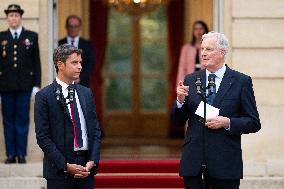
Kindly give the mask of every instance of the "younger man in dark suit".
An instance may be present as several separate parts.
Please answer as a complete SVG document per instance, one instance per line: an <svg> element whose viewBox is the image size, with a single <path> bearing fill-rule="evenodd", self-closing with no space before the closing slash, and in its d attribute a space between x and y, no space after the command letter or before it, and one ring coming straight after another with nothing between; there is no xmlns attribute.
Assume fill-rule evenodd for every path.
<svg viewBox="0 0 284 189"><path fill-rule="evenodd" d="M79 37L80 30L81 28L82 22L81 18L76 15L71 15L66 19L66 23L65 27L67 32L67 37L63 38L64 39L59 40L58 45L61 45L66 43L69 44L73 45L80 49L82 49L82 70L79 79L74 82L76 82L87 87L90 87L90 76L95 66L95 55L93 46L91 42L81 37Z"/></svg>
<svg viewBox="0 0 284 189"><path fill-rule="evenodd" d="M202 38L201 50L202 64L206 69L186 76L184 82L180 81L177 87L177 99L173 111L173 120L178 125L183 126L188 119L189 126L186 132L184 145L183 145L180 169L180 174L184 179L185 189L202 189L202 181L201 177L202 169L204 168L207 184L206 188L215 189L239 189L240 180L243 176L243 168L241 144L241 135L256 132L260 130L261 126L257 109L252 85L252 81L250 77L229 68L225 63L225 58L228 52L228 41L224 34L213 32L209 32L208 34L204 34ZM207 103L219 109L219 115L216 117L207 118L205 126L202 118L195 113L201 101L201 97L197 93L195 82L197 78L201 78L203 88L208 85L208 77L214 77L216 86L213 90L211 96L207 99Z"/></svg>
<svg viewBox="0 0 284 189"><path fill-rule="evenodd" d="M2 110L5 141L7 158L5 163L16 163L16 155L18 158L18 163L26 163L25 157L27 154L27 140L29 128L29 122L30 102L31 96L34 96L37 91L39 91L41 83L41 67L38 42L38 37L37 33L27 30L21 26L21 21L24 11L18 4L11 4L5 11L7 18L9 29L0 33L0 90L2 102Z"/></svg>
<svg viewBox="0 0 284 189"><path fill-rule="evenodd" d="M57 72L57 76L53 83L42 89L35 97L35 124L37 143L44 152L43 167L43 175L47 180L47 189L67 188L78 189L94 189L94 175L98 166L100 155L101 132L99 126L96 114L94 100L90 89L73 82L78 79L82 68L81 64L82 60L81 56L82 51L76 47L68 44L63 44L54 50L53 58L55 66ZM76 90L71 95L71 87ZM64 173L64 172L67 171L67 180ZM63 111L65 106L66 114Z"/></svg>

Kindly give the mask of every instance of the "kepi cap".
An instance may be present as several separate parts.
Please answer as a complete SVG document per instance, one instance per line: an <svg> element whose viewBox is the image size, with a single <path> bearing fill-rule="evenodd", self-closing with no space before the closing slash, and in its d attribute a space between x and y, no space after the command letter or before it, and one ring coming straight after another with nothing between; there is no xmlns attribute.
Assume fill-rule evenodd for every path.
<svg viewBox="0 0 284 189"><path fill-rule="evenodd" d="M23 15L24 11L25 10L21 9L20 5L14 4L10 4L7 9L4 10L4 11L6 14L7 15L11 12L16 12L20 13L21 17Z"/></svg>

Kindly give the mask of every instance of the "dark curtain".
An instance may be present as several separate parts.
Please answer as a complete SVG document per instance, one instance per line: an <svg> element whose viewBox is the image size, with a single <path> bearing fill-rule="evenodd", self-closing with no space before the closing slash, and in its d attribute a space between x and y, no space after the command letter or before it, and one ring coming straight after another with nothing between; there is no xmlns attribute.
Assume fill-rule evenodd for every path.
<svg viewBox="0 0 284 189"><path fill-rule="evenodd" d="M96 103L96 107L97 115L99 119L102 128L103 122L103 85L104 81L102 76L103 68L105 61L107 42L107 36L108 14L108 8L103 2L103 0L90 0L90 35L90 39L94 45L95 47L95 70L91 77L91 88L94 94Z"/></svg>
<svg viewBox="0 0 284 189"><path fill-rule="evenodd" d="M173 104L175 102L176 98L176 80L178 68L179 59L180 51L184 41L184 0L173 0L171 1L170 1L167 8L168 38L169 65L168 86L168 95L169 93L168 102L168 110L169 118L171 113ZM175 127L169 120L170 124L169 135L171 137L183 137L184 135L184 128L182 127Z"/></svg>

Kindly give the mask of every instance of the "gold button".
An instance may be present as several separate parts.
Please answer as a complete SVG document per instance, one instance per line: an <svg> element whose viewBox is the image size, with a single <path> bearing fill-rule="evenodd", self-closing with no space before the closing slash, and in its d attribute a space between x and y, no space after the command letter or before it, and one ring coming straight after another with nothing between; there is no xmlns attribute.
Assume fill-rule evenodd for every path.
<svg viewBox="0 0 284 189"><path fill-rule="evenodd" d="M17 61L17 57L14 57L14 61Z"/></svg>
<svg viewBox="0 0 284 189"><path fill-rule="evenodd" d="M5 57L6 57L7 54L5 50L2 52L2 56Z"/></svg>
<svg viewBox="0 0 284 189"><path fill-rule="evenodd" d="M14 44L14 48L17 48L17 46L18 45Z"/></svg>
<svg viewBox="0 0 284 189"><path fill-rule="evenodd" d="M14 55L17 55L17 51L14 51Z"/></svg>
<svg viewBox="0 0 284 189"><path fill-rule="evenodd" d="M17 64L12 65L15 67L13 68L17 68Z"/></svg>

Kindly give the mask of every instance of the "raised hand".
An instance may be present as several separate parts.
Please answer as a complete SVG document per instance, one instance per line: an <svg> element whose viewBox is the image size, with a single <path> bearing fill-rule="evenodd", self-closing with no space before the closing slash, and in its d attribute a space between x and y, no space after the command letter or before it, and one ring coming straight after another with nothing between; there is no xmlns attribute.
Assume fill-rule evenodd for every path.
<svg viewBox="0 0 284 189"><path fill-rule="evenodd" d="M186 96L188 96L189 88L189 86L182 85L184 84L182 83L184 82L180 81L179 82L176 89L177 96L177 100L181 103L183 103L185 99Z"/></svg>

